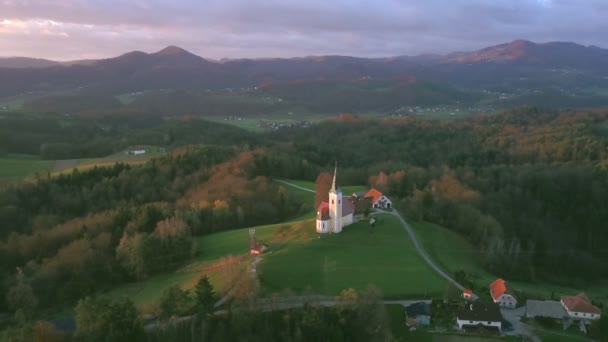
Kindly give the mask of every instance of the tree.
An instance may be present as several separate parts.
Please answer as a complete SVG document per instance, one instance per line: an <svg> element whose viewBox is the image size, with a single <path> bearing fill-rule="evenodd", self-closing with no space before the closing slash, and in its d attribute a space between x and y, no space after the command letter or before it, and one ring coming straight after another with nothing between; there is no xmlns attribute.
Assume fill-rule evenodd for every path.
<svg viewBox="0 0 608 342"><path fill-rule="evenodd" d="M215 301L215 295L213 287L208 278L205 274L198 282L195 288L196 304L197 310L202 314L209 314L213 312Z"/></svg>
<svg viewBox="0 0 608 342"><path fill-rule="evenodd" d="M103 297L87 297L80 300L75 308L76 316L76 327L75 336L82 341L115 341L119 342L140 341L145 341L145 336L142 323L139 314L132 301L125 299L113 301Z"/></svg>
<svg viewBox="0 0 608 342"><path fill-rule="evenodd" d="M21 269L18 269L17 279L17 283L9 289L6 295L6 300L9 306L9 308L15 311L19 310L24 314L26 318L32 318L38 303L38 301L30 285L26 281Z"/></svg>
<svg viewBox="0 0 608 342"><path fill-rule="evenodd" d="M188 312L190 299L185 291L181 290L178 286L173 286L166 289L161 296L159 305L161 318L167 319L175 315L182 315Z"/></svg>
<svg viewBox="0 0 608 342"><path fill-rule="evenodd" d="M45 321L38 321L33 324L32 330L32 342L61 342L65 340L65 334L57 330L54 325L49 322Z"/></svg>
<svg viewBox="0 0 608 342"><path fill-rule="evenodd" d="M331 188L333 178L329 173L325 172L319 174L315 182L316 186L315 201L315 211L323 201L329 201L328 195Z"/></svg>

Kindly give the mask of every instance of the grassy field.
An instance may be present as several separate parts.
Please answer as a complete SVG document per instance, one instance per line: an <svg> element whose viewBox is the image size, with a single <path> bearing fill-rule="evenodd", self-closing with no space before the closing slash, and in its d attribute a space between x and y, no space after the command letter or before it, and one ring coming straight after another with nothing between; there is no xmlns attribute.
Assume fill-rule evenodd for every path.
<svg viewBox="0 0 608 342"><path fill-rule="evenodd" d="M24 155L10 155L0 158L0 182L13 182L33 176L37 173L44 173L49 172L53 175L72 172L76 167L81 171L96 167L112 166L117 163L140 164L147 162L151 159L165 155L164 149L156 146L145 146L137 148L146 149L145 155L132 155L127 153L130 149L125 150L106 157L81 159L63 160L41 160L38 156Z"/></svg>
<svg viewBox="0 0 608 342"><path fill-rule="evenodd" d="M162 273L142 281L121 286L107 293L111 297L128 297L138 305L152 304L158 300L166 288L177 285L188 289L204 274L209 275L213 284L221 294L222 290L217 275L218 270L213 269L214 264L223 257L231 256L242 256L248 253L249 228L216 233L198 238L199 255L189 264L173 272ZM256 227L256 236L259 240L270 244L276 248L288 233L294 239L301 238L297 235L289 232L300 230L304 226L314 225L312 220L298 222L286 223ZM250 264L251 259L247 257L243 261L244 266Z"/></svg>
<svg viewBox="0 0 608 342"><path fill-rule="evenodd" d="M35 175L37 173L45 173L53 168L54 161L26 158L19 158L14 156L10 156L7 158L0 158L0 181L14 181L23 178Z"/></svg>
<svg viewBox="0 0 608 342"><path fill-rule="evenodd" d="M321 235L311 234L309 240L289 241L265 257L264 262L260 264L260 279L263 286L270 291L278 291L288 288L295 291L300 291L310 289L315 292L333 295L339 294L342 290L350 287L362 290L373 284L380 288L386 297L403 298L418 298L440 295L446 283L431 271L415 251L408 236L395 218L387 215L382 215L373 232L366 222L360 222L345 228L341 234ZM312 224L306 230L314 233L314 225Z"/></svg>
<svg viewBox="0 0 608 342"><path fill-rule="evenodd" d="M492 274L483 269L480 260L484 260L484 255L478 252L468 241L458 234L443 227L424 222L410 222L420 241L431 258L441 267L450 273L460 270L466 271L477 288L485 290L490 282L503 275L497 274ZM608 303L608 284L598 284L584 289L580 289L544 283L531 283L516 281L509 281L516 291L523 291L529 296L539 298L550 299L552 293L557 296L566 295L574 295L584 290L594 300ZM478 295L485 296L488 291L483 291Z"/></svg>

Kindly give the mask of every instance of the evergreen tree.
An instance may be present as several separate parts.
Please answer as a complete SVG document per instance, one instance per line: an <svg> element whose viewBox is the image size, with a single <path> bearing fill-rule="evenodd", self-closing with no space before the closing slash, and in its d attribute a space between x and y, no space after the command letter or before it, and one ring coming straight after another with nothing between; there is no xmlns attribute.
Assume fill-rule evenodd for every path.
<svg viewBox="0 0 608 342"><path fill-rule="evenodd" d="M195 288L196 305L198 312L205 315L213 312L215 301L215 295L213 287L208 278L205 274L198 282Z"/></svg>

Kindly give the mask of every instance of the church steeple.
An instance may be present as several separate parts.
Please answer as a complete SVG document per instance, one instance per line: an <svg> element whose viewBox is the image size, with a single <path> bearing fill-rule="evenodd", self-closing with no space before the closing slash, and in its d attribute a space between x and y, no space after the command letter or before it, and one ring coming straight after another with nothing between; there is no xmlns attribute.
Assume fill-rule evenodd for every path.
<svg viewBox="0 0 608 342"><path fill-rule="evenodd" d="M330 191L332 192L336 192L336 182L337 166L337 160L335 163L335 170L334 170L332 186Z"/></svg>

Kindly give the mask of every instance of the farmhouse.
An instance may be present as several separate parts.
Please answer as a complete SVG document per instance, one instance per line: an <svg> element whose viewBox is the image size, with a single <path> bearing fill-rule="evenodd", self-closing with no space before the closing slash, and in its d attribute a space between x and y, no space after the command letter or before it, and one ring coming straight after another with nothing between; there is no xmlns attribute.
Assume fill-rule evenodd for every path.
<svg viewBox="0 0 608 342"><path fill-rule="evenodd" d="M392 205L392 202L383 194L379 191L373 188L372 188L363 196L366 198L371 198L372 207L375 208L383 208L390 209Z"/></svg>
<svg viewBox="0 0 608 342"><path fill-rule="evenodd" d="M431 319L432 309L430 304L426 302L417 302L406 307L406 325L409 327L415 327L419 325L423 325L426 326L430 325Z"/></svg>
<svg viewBox="0 0 608 342"><path fill-rule="evenodd" d="M561 297L561 303L570 318L576 320L583 320L588 321L600 319L601 315L599 308L592 304L589 299L585 293L580 293L575 296L565 296Z"/></svg>
<svg viewBox="0 0 608 342"><path fill-rule="evenodd" d="M341 190L336 186L337 164L334 172L332 186L329 195L329 202L322 202L318 207L316 223L316 229L317 233L325 234L326 233L340 233L344 227L354 223L354 206L349 198L343 198Z"/></svg>
<svg viewBox="0 0 608 342"><path fill-rule="evenodd" d="M481 327L500 331L502 327L502 316L499 307L496 303L488 303L477 300L459 311L457 314L457 324L460 330L464 330L475 329Z"/></svg>
<svg viewBox="0 0 608 342"><path fill-rule="evenodd" d="M137 149L135 150L131 150L130 149L129 154L136 155L142 155L146 153L146 150L144 149Z"/></svg>
<svg viewBox="0 0 608 342"><path fill-rule="evenodd" d="M462 298L466 300L470 300L472 298L473 292L471 289L463 289Z"/></svg>
<svg viewBox="0 0 608 342"><path fill-rule="evenodd" d="M512 290L501 277L490 284L489 289L494 302L498 304L500 307L509 308L515 308L517 304L517 299L516 299Z"/></svg>

